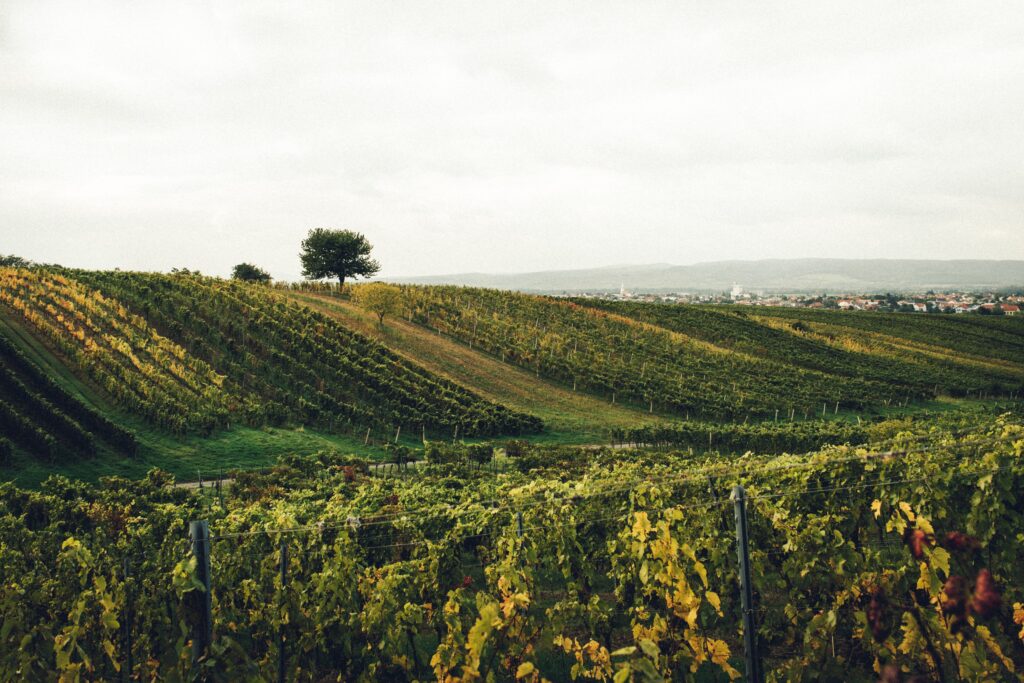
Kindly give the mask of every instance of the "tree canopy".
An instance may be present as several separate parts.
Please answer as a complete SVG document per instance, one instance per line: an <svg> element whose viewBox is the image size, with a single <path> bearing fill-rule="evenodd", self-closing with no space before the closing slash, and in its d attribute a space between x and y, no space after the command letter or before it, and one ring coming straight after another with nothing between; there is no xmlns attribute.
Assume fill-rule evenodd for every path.
<svg viewBox="0 0 1024 683"><path fill-rule="evenodd" d="M337 277L342 289L346 278L371 277L380 270L379 262L369 257L372 247L363 234L354 231L317 228L309 231L306 239L301 243L302 249L300 256L303 268L302 275L308 279L320 279Z"/></svg>
<svg viewBox="0 0 1024 683"><path fill-rule="evenodd" d="M401 312L402 300L402 294L401 289L393 285L382 283L372 283L359 286L355 291L356 302L362 307L378 316L379 324L383 325L385 315L396 315Z"/></svg>
<svg viewBox="0 0 1024 683"><path fill-rule="evenodd" d="M6 255L0 254L0 267L28 268L34 265L32 262L19 256L11 254L12 255Z"/></svg>
<svg viewBox="0 0 1024 683"><path fill-rule="evenodd" d="M250 282L267 283L271 282L271 277L268 272L254 265L247 263L240 263L234 267L232 274L233 279Z"/></svg>

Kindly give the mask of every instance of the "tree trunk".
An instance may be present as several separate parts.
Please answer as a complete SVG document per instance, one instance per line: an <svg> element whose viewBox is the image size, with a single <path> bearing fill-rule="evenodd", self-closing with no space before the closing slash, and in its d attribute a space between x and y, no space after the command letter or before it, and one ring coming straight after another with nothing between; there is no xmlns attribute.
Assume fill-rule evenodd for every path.
<svg viewBox="0 0 1024 683"><path fill-rule="evenodd" d="M341 294L343 290L344 286L345 277L343 276L339 276L339 294Z"/></svg>

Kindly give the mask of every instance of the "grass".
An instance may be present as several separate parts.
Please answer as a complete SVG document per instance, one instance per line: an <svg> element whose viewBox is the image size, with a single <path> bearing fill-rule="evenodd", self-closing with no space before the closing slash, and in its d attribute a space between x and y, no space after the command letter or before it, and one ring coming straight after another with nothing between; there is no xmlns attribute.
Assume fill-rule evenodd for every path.
<svg viewBox="0 0 1024 683"><path fill-rule="evenodd" d="M278 456L287 454L310 455L320 450L333 449L373 460L383 459L386 451L376 446L364 446L360 439L299 428L258 428L238 426L205 437L196 435L177 437L151 431L140 433L140 451L134 458L103 451L95 457L68 463L48 464L23 454L16 454L11 467L5 467L5 479L11 479L21 486L36 486L53 473L87 481L95 481L104 476L142 477L151 469L158 467L172 473L181 481L192 481L199 477L210 478L215 473L231 469L255 469L274 464Z"/></svg>

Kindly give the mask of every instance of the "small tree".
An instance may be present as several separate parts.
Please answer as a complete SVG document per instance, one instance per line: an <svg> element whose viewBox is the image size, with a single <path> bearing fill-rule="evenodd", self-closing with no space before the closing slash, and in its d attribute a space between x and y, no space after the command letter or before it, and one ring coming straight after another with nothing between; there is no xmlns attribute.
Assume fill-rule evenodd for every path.
<svg viewBox="0 0 1024 683"><path fill-rule="evenodd" d="M381 326L386 315L397 315L401 312L402 302L402 293L400 289L393 285L382 283L371 283L357 287L354 295L358 304L365 309L377 315Z"/></svg>
<svg viewBox="0 0 1024 683"><path fill-rule="evenodd" d="M29 268L34 265L32 262L19 256L13 255L4 255L0 254L0 267L25 268Z"/></svg>
<svg viewBox="0 0 1024 683"><path fill-rule="evenodd" d="M267 283L271 282L271 277L268 272L254 265L247 263L240 263L234 267L232 274L233 279L250 282Z"/></svg>
<svg viewBox="0 0 1024 683"><path fill-rule="evenodd" d="M300 256L303 268L302 275L308 279L320 279L337 277L339 281L339 290L344 288L345 278L372 277L381 269L378 262L370 258L372 246L361 233L345 230L318 228L310 231L306 239L301 243L302 249Z"/></svg>

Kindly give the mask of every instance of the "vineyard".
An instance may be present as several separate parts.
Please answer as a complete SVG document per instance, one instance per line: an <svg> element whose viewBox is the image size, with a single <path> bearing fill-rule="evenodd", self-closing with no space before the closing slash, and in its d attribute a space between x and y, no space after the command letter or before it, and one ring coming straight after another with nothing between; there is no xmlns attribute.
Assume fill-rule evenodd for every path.
<svg viewBox="0 0 1024 683"><path fill-rule="evenodd" d="M404 286L400 329L360 317L358 305L319 285L273 288L198 275L0 268L0 462L45 461L44 473L111 453L151 463L155 446L203 450L228 433L212 463L258 438L294 445L271 469L230 472L211 486L182 487L160 468L141 479L102 477L94 485L53 475L34 490L0 483L0 680L557 681L780 680L1017 680L1024 661L1024 525L1019 490L1024 486L1021 333L1015 321L962 322L762 311L571 301L476 289ZM526 440L545 428L528 406L602 430L583 446L542 446ZM366 447L372 434L386 436L374 463L342 451L308 449L326 434ZM137 415L128 430L109 406ZM523 398L557 389L559 402Z"/></svg>
<svg viewBox="0 0 1024 683"><path fill-rule="evenodd" d="M294 304L268 288L194 277L130 273L52 272L0 269L0 303L71 363L72 367L110 395L117 405L142 416L158 428L177 434L207 434L236 422L256 426L309 425L332 432L354 433L371 429L381 433L480 435L531 433L542 429L541 420L486 400L399 357L377 343L320 314ZM18 427L21 441L36 437L35 450L48 454L55 447L32 429ZM65 439L74 439L72 425L64 425ZM89 451L84 435L75 448ZM5 409L4 419L15 425L13 413ZM19 391L14 382L5 391Z"/></svg>
<svg viewBox="0 0 1024 683"><path fill-rule="evenodd" d="M143 481L109 480L95 487L54 478L37 493L0 485L0 558L6 570L0 608L0 678L43 680L138 678L233 680L552 680L732 680L749 673L749 660L771 680L909 680L1016 680L1024 663L1024 527L1019 492L1024 484L1024 425L1006 414L979 422L976 416L874 423L866 445L825 447L815 454L722 456L681 452L534 448L519 454L507 473L494 474L456 463L427 466L408 480L370 476L360 464L337 454L285 461L270 473L246 475L210 496L178 488L157 471ZM744 510L752 581L749 612L741 608L734 511ZM744 643L743 614L755 624L749 644ZM729 499L734 485L746 487L741 500Z"/></svg>
<svg viewBox="0 0 1024 683"><path fill-rule="evenodd" d="M162 428L178 433L194 430L207 433L227 423L232 399L222 387L224 378L202 361L190 355L181 347L155 331L144 318L129 311L123 304L60 274L0 268L0 303L19 316L124 408L140 414Z"/></svg>
<svg viewBox="0 0 1024 683"><path fill-rule="evenodd" d="M788 315L760 315L761 310L691 305L667 305L589 300L578 300L581 304L620 314L741 352L843 377L853 377L904 387L918 395L930 392L962 396L971 391L987 390L1002 393L1018 390L1024 382L1023 349L1019 350L1024 327L1009 336L998 334L988 340L988 349L979 349L967 334L957 334L957 329L975 330L975 325L961 325L960 319L941 319L938 324L921 317L891 316L869 326L860 322L865 317L852 313L822 315L808 309L801 309ZM829 328L822 325L823 319L833 321ZM980 352L977 360L968 355ZM1014 363L1001 362L1008 356ZM876 336L884 331L884 341Z"/></svg>
<svg viewBox="0 0 1024 683"><path fill-rule="evenodd" d="M293 421L339 430L371 425L393 430L401 428L418 433L425 429L467 435L515 434L538 431L542 426L538 420L484 400L459 386L435 376L395 355L383 346L310 309L293 304L270 288L208 278L135 273L78 271L75 277L139 310L155 326L195 355L225 373L225 387L244 398L241 414L249 422L276 424Z"/></svg>
<svg viewBox="0 0 1024 683"><path fill-rule="evenodd" d="M932 343L932 351L894 342L895 337L873 344L865 331L861 343L830 343L795 330L720 311L657 305L593 304L473 288L405 286L408 318L554 381L602 397L692 418L737 419L791 414L805 417L842 408L864 410L942 394L964 396L970 391L1009 396L1021 391L1024 366L1004 359L1002 349L993 357L952 357L957 351ZM1007 331L1006 350L1020 342L1021 335ZM914 338L928 337L919 331Z"/></svg>
<svg viewBox="0 0 1024 683"><path fill-rule="evenodd" d="M813 451L827 444L860 444L866 442L871 431L869 427L841 421L816 420L807 422L773 422L756 424L687 422L611 430L612 445L663 448L667 447L736 453L750 451L765 454L777 454Z"/></svg>
<svg viewBox="0 0 1024 683"><path fill-rule="evenodd" d="M759 307L756 311L757 316L841 326L847 328L886 335L897 338L942 347L966 356L988 359L997 358L1018 366L1024 350L1024 320L1007 317L935 315L914 316L883 313L849 312L773 307ZM734 310L731 306L723 310Z"/></svg>
<svg viewBox="0 0 1024 683"><path fill-rule="evenodd" d="M128 455L135 453L137 446L134 434L118 425L60 387L25 355L0 331L0 428L6 437L0 445L0 463L10 457L14 444L35 456L47 460L93 456L96 452L98 442L105 443L118 452Z"/></svg>

